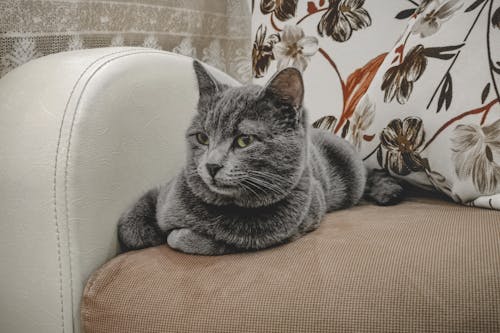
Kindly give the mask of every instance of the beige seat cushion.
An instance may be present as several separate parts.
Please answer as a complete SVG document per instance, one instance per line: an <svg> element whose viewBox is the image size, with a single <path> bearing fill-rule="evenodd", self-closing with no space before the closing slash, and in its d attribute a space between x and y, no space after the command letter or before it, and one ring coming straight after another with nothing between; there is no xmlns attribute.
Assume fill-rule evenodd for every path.
<svg viewBox="0 0 500 333"><path fill-rule="evenodd" d="M329 214L318 230L293 243L260 252L212 257L195 256L178 253L164 246L129 253L116 257L92 275L86 287L81 309L82 321L86 332L367 332L431 331L436 332L500 332L500 213L496 211L465 207L429 198L412 199L396 207L365 205Z"/></svg>

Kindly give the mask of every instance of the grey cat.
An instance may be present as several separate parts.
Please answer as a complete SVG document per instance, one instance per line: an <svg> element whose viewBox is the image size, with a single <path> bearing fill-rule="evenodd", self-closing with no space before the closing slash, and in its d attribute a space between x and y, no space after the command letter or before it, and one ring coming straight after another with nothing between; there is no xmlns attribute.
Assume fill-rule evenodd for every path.
<svg viewBox="0 0 500 333"><path fill-rule="evenodd" d="M306 110L303 106L304 87L300 72L293 68L284 69L275 75L265 87L254 85L230 87L216 81L196 60L194 66L199 88L198 111L187 131L188 156L186 165L176 178L164 185L149 191L121 216L118 225L118 235L122 250L127 251L167 243L170 247L186 253L209 255L218 255L241 251L258 250L291 241L317 228L325 213L358 204L364 193L380 205L394 204L400 200L403 189L398 182L381 171L372 172L368 177L362 161L351 144L327 131L310 128L307 124Z"/></svg>

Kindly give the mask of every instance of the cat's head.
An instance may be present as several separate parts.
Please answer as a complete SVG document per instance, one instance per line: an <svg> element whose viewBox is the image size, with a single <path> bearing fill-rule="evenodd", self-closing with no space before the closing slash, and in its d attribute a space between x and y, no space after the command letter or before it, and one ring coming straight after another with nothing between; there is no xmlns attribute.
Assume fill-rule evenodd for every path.
<svg viewBox="0 0 500 333"><path fill-rule="evenodd" d="M187 166L185 170L188 184L196 195L206 202L219 205L234 204L244 207L256 207L269 205L284 198L297 183L304 169L307 150L307 131L305 110L302 105L304 92L302 77L299 71L293 68L287 68L276 74L265 87L254 85L232 87L219 83L200 63L195 61L194 66L199 88L199 95L198 111L187 131L188 153Z"/></svg>

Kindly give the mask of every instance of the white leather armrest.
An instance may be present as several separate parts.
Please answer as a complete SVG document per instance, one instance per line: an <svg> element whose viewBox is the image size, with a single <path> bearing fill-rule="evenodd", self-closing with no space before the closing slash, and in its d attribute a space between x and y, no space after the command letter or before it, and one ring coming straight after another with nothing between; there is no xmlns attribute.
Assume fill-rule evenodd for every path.
<svg viewBox="0 0 500 333"><path fill-rule="evenodd" d="M166 52L140 48L106 48L63 53L37 59L13 71L0 80L0 265L0 332L79 332L79 301L85 281L92 271L117 253L116 222L123 209L144 191L174 175L184 161L184 132L196 107L198 92L191 59ZM212 71L220 80L230 84L238 84L222 72Z"/></svg>

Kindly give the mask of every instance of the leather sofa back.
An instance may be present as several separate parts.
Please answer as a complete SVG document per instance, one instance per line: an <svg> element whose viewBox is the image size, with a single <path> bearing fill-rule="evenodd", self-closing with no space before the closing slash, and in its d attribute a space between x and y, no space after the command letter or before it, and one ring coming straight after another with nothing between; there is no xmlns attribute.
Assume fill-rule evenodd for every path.
<svg viewBox="0 0 500 333"><path fill-rule="evenodd" d="M105 48L62 53L37 59L16 69L0 80L0 218L2 229L0 236L0 291L0 326L3 332L79 332L79 304L83 286L90 273L117 253L116 222L121 212L143 192L173 176L181 167L185 154L184 132L196 107L198 92L191 59L167 52L141 48ZM233 79L213 69L214 76L229 84L238 84Z"/></svg>

